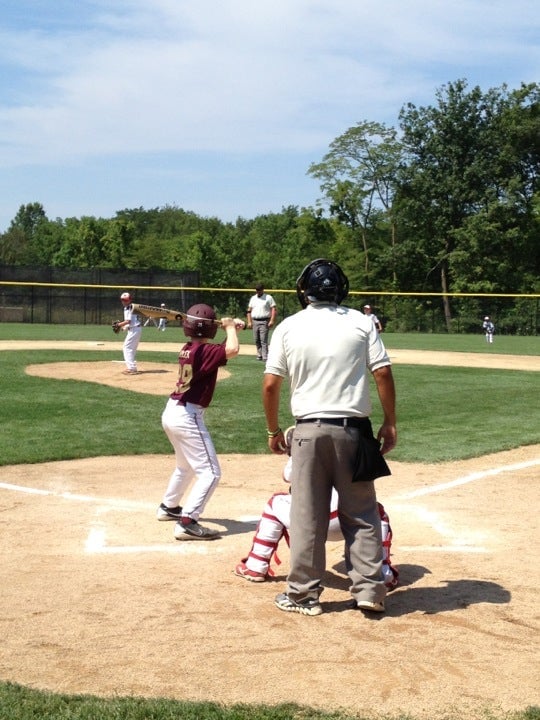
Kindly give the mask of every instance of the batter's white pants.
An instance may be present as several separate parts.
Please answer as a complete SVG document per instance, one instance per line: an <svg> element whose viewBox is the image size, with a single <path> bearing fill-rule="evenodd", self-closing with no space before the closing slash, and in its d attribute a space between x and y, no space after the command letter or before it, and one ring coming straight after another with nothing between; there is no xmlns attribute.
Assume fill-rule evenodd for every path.
<svg viewBox="0 0 540 720"><path fill-rule="evenodd" d="M141 326L128 329L123 345L123 355L127 370L137 370L136 357L137 348L140 341L142 330Z"/></svg>
<svg viewBox="0 0 540 720"><path fill-rule="evenodd" d="M171 507L183 505L182 516L198 520L221 478L221 471L214 445L204 421L204 407L194 404L179 405L176 400L169 399L162 415L162 426L175 451L176 466L170 477L163 501L166 506ZM194 477L195 481L184 504L182 500Z"/></svg>

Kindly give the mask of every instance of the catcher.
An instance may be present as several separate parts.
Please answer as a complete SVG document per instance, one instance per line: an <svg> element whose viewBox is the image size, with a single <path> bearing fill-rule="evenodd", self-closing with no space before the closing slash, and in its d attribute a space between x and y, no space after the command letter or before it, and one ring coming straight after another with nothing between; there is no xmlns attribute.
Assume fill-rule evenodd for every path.
<svg viewBox="0 0 540 720"><path fill-rule="evenodd" d="M275 563L280 564L277 554L277 547L282 537L289 543L288 533L290 521L291 494L282 492L273 494L264 509L255 534L250 552L234 569L235 574L251 582L263 582L274 574L270 566L271 559L275 555ZM387 590L393 590L398 584L399 571L391 565L391 552L392 532L387 514L382 504L378 503L378 507L381 521L383 552L383 573ZM327 540L335 542L343 540L338 514L338 496L336 490L332 489ZM283 472L284 482L290 482L292 460L290 456ZM294 426L287 430L285 435L288 447L290 448Z"/></svg>

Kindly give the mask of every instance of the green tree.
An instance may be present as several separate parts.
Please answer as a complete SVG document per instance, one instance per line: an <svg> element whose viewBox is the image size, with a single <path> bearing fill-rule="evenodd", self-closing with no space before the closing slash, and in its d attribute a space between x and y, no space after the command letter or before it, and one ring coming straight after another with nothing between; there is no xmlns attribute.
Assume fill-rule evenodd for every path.
<svg viewBox="0 0 540 720"><path fill-rule="evenodd" d="M253 288L257 282L262 282L267 289L279 287L280 275L281 270L276 266L276 262L283 255L286 245L286 239L290 231L296 228L300 210L295 206L290 206L283 209L281 213L271 213L257 216L253 221L245 239L249 249L246 259L250 270L249 287Z"/></svg>
<svg viewBox="0 0 540 720"><path fill-rule="evenodd" d="M29 250L29 245L23 230L16 227L11 227L5 233L0 234L0 263L7 265L19 265L30 264L31 260Z"/></svg>
<svg viewBox="0 0 540 720"><path fill-rule="evenodd" d="M8 264L23 265L39 264L40 262L47 261L46 255L41 244L46 235L46 229L49 222L42 204L36 202L20 206L6 233L2 234L1 253L2 261Z"/></svg>
<svg viewBox="0 0 540 720"><path fill-rule="evenodd" d="M372 280L371 255L378 250L375 240L385 240L373 229L381 223L381 214L384 214L389 231L387 242L392 249L396 244L396 226L393 214L393 201L396 175L402 156L402 149L395 130L380 123L364 121L349 129L331 143L330 149L321 162L310 165L308 173L319 180L331 215L349 227L353 232L353 237L357 237L362 255L364 272L363 284L369 286ZM397 268L392 267L393 278L395 283Z"/></svg>
<svg viewBox="0 0 540 720"><path fill-rule="evenodd" d="M23 205L21 205L15 217L10 224L10 228L16 228L22 231L28 242L31 243L36 236L41 225L47 221L46 213L41 203L36 202Z"/></svg>
<svg viewBox="0 0 540 720"><path fill-rule="evenodd" d="M127 218L116 217L104 223L105 234L100 240L102 259L101 263L102 267L118 269L126 267L127 260L130 256L135 234L135 224Z"/></svg>
<svg viewBox="0 0 540 720"><path fill-rule="evenodd" d="M401 110L400 119L406 158L400 174L396 200L402 232L418 246L417 256L422 259L427 284L433 279L432 287L444 293L444 311L447 330L452 330L452 313L449 293L456 289L492 289L516 282L516 272L511 272L510 264L524 255L531 239L528 230L538 178L539 161L538 87L533 84L511 92L505 86L484 92L478 87L468 90L466 81L460 80L445 86L436 92L437 106L421 108L408 104ZM523 258L517 262L521 277L530 258Z"/></svg>
<svg viewBox="0 0 540 720"><path fill-rule="evenodd" d="M64 222L63 242L53 258L53 264L60 267L73 268L93 268L110 266L104 250L104 241L109 221L89 216L80 218L69 218Z"/></svg>

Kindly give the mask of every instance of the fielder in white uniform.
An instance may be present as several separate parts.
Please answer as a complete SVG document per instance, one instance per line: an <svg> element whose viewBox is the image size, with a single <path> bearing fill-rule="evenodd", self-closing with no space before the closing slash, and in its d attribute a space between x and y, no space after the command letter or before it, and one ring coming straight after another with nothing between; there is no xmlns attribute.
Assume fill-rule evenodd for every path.
<svg viewBox="0 0 540 720"><path fill-rule="evenodd" d="M482 326L485 333L486 342L493 343L493 337L495 329L494 323L491 321L489 316L485 316L483 322Z"/></svg>
<svg viewBox="0 0 540 720"><path fill-rule="evenodd" d="M159 321L158 326L158 330L163 331L167 330L166 329L167 322L166 318L160 318ZM165 309L165 303L161 303L161 307Z"/></svg>
<svg viewBox="0 0 540 720"><path fill-rule="evenodd" d="M140 316L132 311L132 297L128 292L123 292L120 297L123 306L124 320L118 324L127 334L123 344L123 355L126 367L122 374L137 374L137 370L136 355L142 332L142 325Z"/></svg>
<svg viewBox="0 0 540 720"><path fill-rule="evenodd" d="M363 306L364 314L369 317L370 317L378 332L382 332L383 328L381 323L377 316L374 314L370 305L367 304Z"/></svg>

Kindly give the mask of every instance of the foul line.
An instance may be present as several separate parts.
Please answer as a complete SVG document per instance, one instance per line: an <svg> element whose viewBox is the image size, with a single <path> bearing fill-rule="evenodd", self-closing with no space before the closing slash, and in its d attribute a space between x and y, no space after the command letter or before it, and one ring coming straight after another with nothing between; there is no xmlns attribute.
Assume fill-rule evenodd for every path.
<svg viewBox="0 0 540 720"><path fill-rule="evenodd" d="M175 544L161 544L126 546L108 546L106 540L106 532L103 522L98 519L91 521L89 532L84 545L84 551L88 554L136 554L154 552L176 554L207 554L210 544L213 548L213 552L221 553L225 549L219 547L219 543L210 542L198 543L194 541L179 541ZM35 488L8 483L0 482L0 489L40 496L56 497L65 500L96 504L100 506L97 512L98 516L102 510L114 509L124 511L155 509L155 504L112 498L102 498L63 491L48 490ZM244 516L238 521L256 523L259 518Z"/></svg>
<svg viewBox="0 0 540 720"><path fill-rule="evenodd" d="M475 481L507 472L512 472L540 465L540 458L535 460L524 462L483 471L475 472L452 481L431 486L397 496L397 500L406 500L442 491L451 488L466 484Z"/></svg>
<svg viewBox="0 0 540 720"><path fill-rule="evenodd" d="M134 546L108 546L106 540L106 532L102 522L98 520L93 520L84 547L86 554L129 554L153 552L181 554L188 553L206 554L208 545L212 545L217 552L223 552L219 545L215 548L213 542L201 544L194 543L142 545ZM120 510L146 509L153 508L153 504L138 501L110 498L100 498L63 491L47 490L0 482L0 489L36 495L57 497L65 500L99 504ZM488 552L485 547L473 545L472 538L467 542L462 538L453 538L454 533L440 522L436 513L432 513L423 508L413 506L407 509L416 513L420 519L429 523L434 530L451 541L452 545L436 546L397 546L401 551L426 551L480 553ZM423 488L396 496L397 501L408 500L435 493L507 472L512 472L540 465L540 459L528 461L472 473L448 482ZM249 522L257 522L258 518L245 516L241 520Z"/></svg>
<svg viewBox="0 0 540 720"><path fill-rule="evenodd" d="M100 498L93 496L82 495L69 492L62 492L51 490L46 490L7 483L0 482L0 489L15 491L29 494L45 496L52 496L67 500L80 502L97 503L110 506L120 510L125 509L125 510L154 508L155 505L138 501L133 501L121 499L107 498Z"/></svg>

